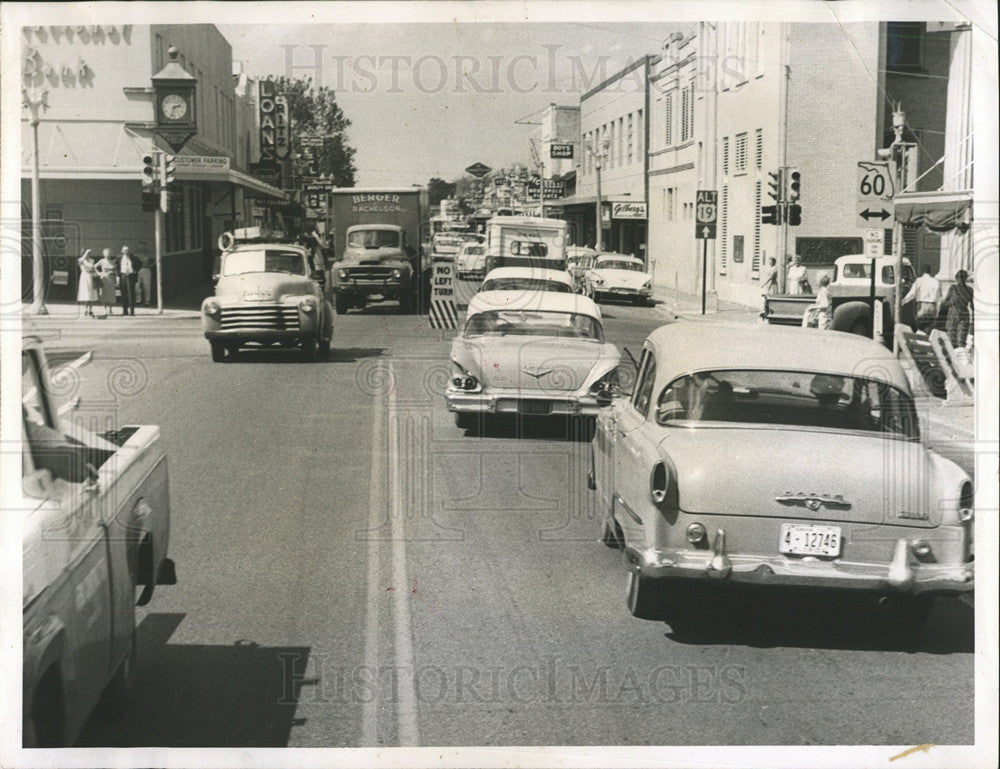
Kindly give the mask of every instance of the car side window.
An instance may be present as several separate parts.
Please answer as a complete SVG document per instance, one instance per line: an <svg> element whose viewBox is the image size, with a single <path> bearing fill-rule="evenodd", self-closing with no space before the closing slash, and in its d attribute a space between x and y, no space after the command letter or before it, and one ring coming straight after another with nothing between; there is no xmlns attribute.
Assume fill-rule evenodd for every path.
<svg viewBox="0 0 1000 769"><path fill-rule="evenodd" d="M656 373L656 361L652 352L645 350L640 373L633 394L632 404L644 418L647 414L651 396Z"/></svg>

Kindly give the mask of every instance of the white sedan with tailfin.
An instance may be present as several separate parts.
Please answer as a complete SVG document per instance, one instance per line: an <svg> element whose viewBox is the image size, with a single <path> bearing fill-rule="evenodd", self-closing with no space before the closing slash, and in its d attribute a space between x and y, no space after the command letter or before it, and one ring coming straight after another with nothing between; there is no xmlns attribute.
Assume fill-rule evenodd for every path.
<svg viewBox="0 0 1000 769"><path fill-rule="evenodd" d="M446 397L448 409L455 414L456 426L472 428L483 414L577 417L592 417L598 413L597 394L608 390L616 379L620 356L616 346L605 341L600 311L590 299L573 293L547 292L495 292L479 292L470 302L465 328L452 342L450 357L452 370Z"/></svg>

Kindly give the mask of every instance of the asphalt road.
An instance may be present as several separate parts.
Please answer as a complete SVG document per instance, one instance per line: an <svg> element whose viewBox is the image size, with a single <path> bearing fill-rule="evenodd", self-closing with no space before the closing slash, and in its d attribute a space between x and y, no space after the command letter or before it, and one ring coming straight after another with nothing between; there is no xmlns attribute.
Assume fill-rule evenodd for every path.
<svg viewBox="0 0 1000 769"><path fill-rule="evenodd" d="M442 401L450 332L431 331L420 316L401 316L387 304L335 319L334 350L326 361L304 364L296 352L244 353L236 360L214 365L195 319L80 321L55 340L66 356L91 348L94 361L81 370L82 416L160 425L169 451L173 515L171 549L180 583L159 589L140 615L136 695L123 717L97 711L80 740L82 746L188 746L311 747L425 745L965 744L973 740L973 614L970 601L940 600L924 632L909 639L889 639L862 614L809 603L752 602L738 615L706 604L702 631L678 636L668 624L632 619L625 607L625 571L619 554L598 542L598 518L584 480L590 444L565 428L495 428L478 438L455 427ZM657 309L605 306L607 337L637 353L647 332L669 317Z"/></svg>

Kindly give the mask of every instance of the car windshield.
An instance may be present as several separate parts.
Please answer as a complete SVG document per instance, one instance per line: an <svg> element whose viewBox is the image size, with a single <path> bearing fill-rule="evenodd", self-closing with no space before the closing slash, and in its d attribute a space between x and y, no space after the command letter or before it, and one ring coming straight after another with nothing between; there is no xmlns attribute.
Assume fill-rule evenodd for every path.
<svg viewBox="0 0 1000 769"><path fill-rule="evenodd" d="M458 248L462 246L465 241L457 237L436 237L434 240L434 245L452 248Z"/></svg>
<svg viewBox="0 0 1000 769"><path fill-rule="evenodd" d="M305 275L305 261L302 253L291 250L269 249L256 250L236 251L225 256L222 275L234 275L248 273L284 273L296 275Z"/></svg>
<svg viewBox="0 0 1000 769"><path fill-rule="evenodd" d="M750 370L719 370L681 376L666 386L658 398L656 416L657 424L669 426L689 426L701 422L723 422L778 425L893 434L909 438L919 438L918 418L912 398L890 385L867 378L794 371Z"/></svg>
<svg viewBox="0 0 1000 769"><path fill-rule="evenodd" d="M479 313L471 317L467 322L464 336L498 336L525 335L582 338L603 341L603 332L600 322L590 316L578 313L537 310L497 310Z"/></svg>
<svg viewBox="0 0 1000 769"><path fill-rule="evenodd" d="M567 293L573 293L572 288L567 284L557 281L520 277L509 277L505 278L496 278L485 281L480 290L485 291L545 291Z"/></svg>
<svg viewBox="0 0 1000 769"><path fill-rule="evenodd" d="M485 251L485 247L481 246L466 246L464 250L464 254L472 256L483 255Z"/></svg>
<svg viewBox="0 0 1000 769"><path fill-rule="evenodd" d="M642 264L625 260L601 260L596 265L596 269L615 269L642 272L643 268Z"/></svg>
<svg viewBox="0 0 1000 769"><path fill-rule="evenodd" d="M524 241L512 241L509 246L509 253L514 256L537 257L546 257L548 250L547 244L542 242Z"/></svg>
<svg viewBox="0 0 1000 769"><path fill-rule="evenodd" d="M348 246L360 248L362 247L372 249L386 247L394 248L399 247L400 241L400 236L399 232L391 230L355 230L348 234Z"/></svg>

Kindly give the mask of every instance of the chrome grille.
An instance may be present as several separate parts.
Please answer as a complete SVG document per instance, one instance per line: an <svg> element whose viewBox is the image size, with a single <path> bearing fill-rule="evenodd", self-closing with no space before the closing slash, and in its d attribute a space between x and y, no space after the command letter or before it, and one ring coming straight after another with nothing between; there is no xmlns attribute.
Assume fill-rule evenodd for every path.
<svg viewBox="0 0 1000 769"><path fill-rule="evenodd" d="M377 267L356 267L354 268L346 268L348 279L387 280L392 279L393 268Z"/></svg>
<svg viewBox="0 0 1000 769"><path fill-rule="evenodd" d="M296 306L276 305L271 304L266 305L223 308L220 321L223 330L299 330L299 315Z"/></svg>

